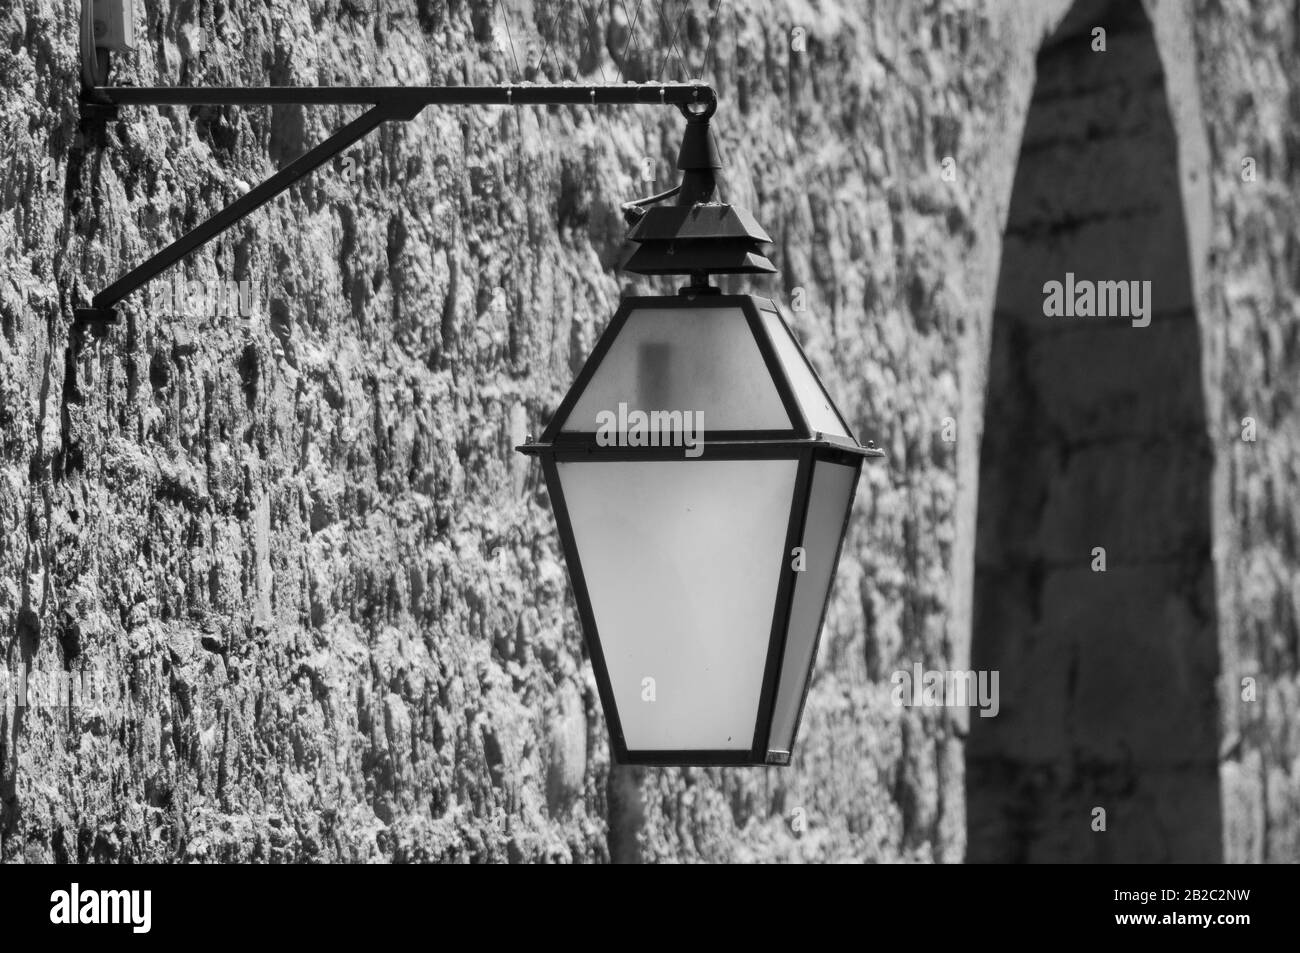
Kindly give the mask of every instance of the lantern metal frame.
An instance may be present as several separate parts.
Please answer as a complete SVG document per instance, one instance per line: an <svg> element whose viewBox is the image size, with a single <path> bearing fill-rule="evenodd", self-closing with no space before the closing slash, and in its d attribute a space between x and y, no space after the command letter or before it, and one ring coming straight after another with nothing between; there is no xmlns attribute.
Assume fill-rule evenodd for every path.
<svg viewBox="0 0 1300 953"><path fill-rule="evenodd" d="M675 296L629 296L623 300L540 439L517 447L517 451L540 459L600 697L609 731L614 759L618 764L671 766L788 766L792 751L769 746L798 575L787 567L787 554L803 540L811 501L814 466L819 461L853 467L854 478L832 559L829 586L833 586L864 460L885 455L872 445L861 447L839 409L830 403L847 436L813 431L759 312L770 309L788 330L780 308L770 299L755 296L700 293L688 288ZM585 462L675 461L686 467L699 461L792 459L797 465L781 561L752 742L748 749L631 749L627 745L573 527L558 470L558 463ZM701 457L685 457L681 447L601 446L594 432L564 432L562 428L633 313L645 309L741 309L793 426L787 430L735 430L710 432ZM791 738L797 738L830 598L829 588L823 600L802 685ZM796 337L791 333L797 352L820 387L826 388Z"/></svg>

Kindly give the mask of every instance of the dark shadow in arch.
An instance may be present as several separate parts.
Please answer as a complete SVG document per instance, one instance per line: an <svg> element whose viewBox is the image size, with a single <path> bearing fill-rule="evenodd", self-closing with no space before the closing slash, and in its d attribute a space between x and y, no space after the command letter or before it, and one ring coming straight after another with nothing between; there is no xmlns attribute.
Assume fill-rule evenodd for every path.
<svg viewBox="0 0 1300 953"><path fill-rule="evenodd" d="M967 750L968 860L1004 862L1217 862L1222 856L1215 683L1219 670L1211 521L1212 456L1207 436L1200 335L1196 319L1174 133L1152 26L1139 2L1082 0L1042 48L1007 221L993 331L980 470L972 654L973 668L1000 671L1000 713L989 719L972 714ZM1068 271L1081 280L1151 281L1151 325L1135 328L1128 317L1049 317L1044 314L1044 283L1065 280ZM1092 51L1092 30L1106 28L1106 52ZM1099 547L1104 549L1106 572L1092 571ZM1105 810L1105 832L1094 830L1097 808Z"/></svg>

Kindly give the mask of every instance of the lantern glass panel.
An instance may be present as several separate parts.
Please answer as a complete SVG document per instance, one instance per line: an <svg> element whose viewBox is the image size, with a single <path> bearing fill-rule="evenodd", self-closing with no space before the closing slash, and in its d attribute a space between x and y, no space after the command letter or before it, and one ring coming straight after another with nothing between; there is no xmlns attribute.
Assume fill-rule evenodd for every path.
<svg viewBox="0 0 1300 953"><path fill-rule="evenodd" d="M632 311L562 425L562 432L596 432L601 412L618 413L620 402L630 411L691 411L703 415L702 424L708 431L763 430L791 430L792 424L745 315L740 307L678 308L642 308Z"/></svg>
<svg viewBox="0 0 1300 953"><path fill-rule="evenodd" d="M831 435L850 436L830 398L794 339L792 333L778 313L763 307L760 314L798 402L802 408L812 431Z"/></svg>
<svg viewBox="0 0 1300 953"><path fill-rule="evenodd" d="M748 750L752 748L797 470L797 460L675 460L557 462L557 471L625 744L629 750Z"/></svg>
<svg viewBox="0 0 1300 953"><path fill-rule="evenodd" d="M790 752L826 606L834 576L842 532L857 482L860 466L845 465L819 460L814 466L807 516L801 543L806 561L803 572L797 572L776 701L768 744L769 750Z"/></svg>

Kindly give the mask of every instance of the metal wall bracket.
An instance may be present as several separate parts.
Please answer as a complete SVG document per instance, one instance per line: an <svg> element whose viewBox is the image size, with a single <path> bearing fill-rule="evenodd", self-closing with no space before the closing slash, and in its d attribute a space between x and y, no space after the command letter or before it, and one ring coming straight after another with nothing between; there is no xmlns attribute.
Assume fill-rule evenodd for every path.
<svg viewBox="0 0 1300 953"><path fill-rule="evenodd" d="M94 296L89 307L75 308L73 317L78 328L102 329L116 321L115 305L144 284L287 189L387 121L410 121L427 106L484 105L673 105L690 115L689 108L713 113L717 96L710 86L693 83L619 85L515 85L448 87L269 87L230 88L142 87L87 87L82 96L83 120L115 118L118 107L149 105L261 105L266 104L337 105L357 104L371 106L365 113Z"/></svg>

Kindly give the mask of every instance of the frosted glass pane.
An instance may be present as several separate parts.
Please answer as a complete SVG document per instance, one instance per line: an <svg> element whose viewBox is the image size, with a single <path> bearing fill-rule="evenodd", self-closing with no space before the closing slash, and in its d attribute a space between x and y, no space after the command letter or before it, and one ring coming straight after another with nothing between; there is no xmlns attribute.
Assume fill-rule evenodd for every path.
<svg viewBox="0 0 1300 953"><path fill-rule="evenodd" d="M599 429L598 415L605 410L618 415L620 403L626 404L628 412L676 411L702 413L704 432L734 430L788 430L793 426L741 308L640 309L631 314L564 423L561 431L591 433Z"/></svg>
<svg viewBox="0 0 1300 953"><path fill-rule="evenodd" d="M804 571L797 574L789 627L769 742L769 750L790 751L806 680L810 672L824 609L834 577L835 561L846 514L858 476L858 468L819 461L814 468L808 514L802 544L805 550L806 562Z"/></svg>
<svg viewBox="0 0 1300 953"><path fill-rule="evenodd" d="M748 750L752 745L796 473L796 460L661 461L557 463L558 471L626 743L632 750Z"/></svg>
<svg viewBox="0 0 1300 953"><path fill-rule="evenodd" d="M776 312L761 308L760 314L774 345L781 363L785 368L797 400L804 412L813 431L833 435L849 436L827 393L805 359L785 323Z"/></svg>

